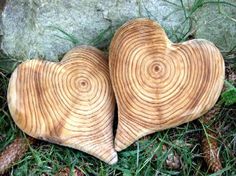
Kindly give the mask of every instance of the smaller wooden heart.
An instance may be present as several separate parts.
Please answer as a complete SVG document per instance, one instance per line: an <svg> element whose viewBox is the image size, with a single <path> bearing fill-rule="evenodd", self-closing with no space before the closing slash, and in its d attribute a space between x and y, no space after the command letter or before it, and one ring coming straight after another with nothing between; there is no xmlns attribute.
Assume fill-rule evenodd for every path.
<svg viewBox="0 0 236 176"><path fill-rule="evenodd" d="M37 60L33 60L27 61L19 65L14 72L11 77L8 90L8 105L13 119L19 128L29 135L36 138L41 139L58 144L74 148L88 153L110 164L117 163L117 154L113 146L113 118L114 114L115 100L109 76L108 62L102 52L92 47L84 47L86 46L73 49L67 53L60 63L55 63L47 61Z"/></svg>
<svg viewBox="0 0 236 176"><path fill-rule="evenodd" d="M109 66L112 83L118 105L118 127L115 139L115 149L119 151L124 149L141 137L154 132L177 126L195 119L207 112L216 102L220 94L223 85L224 77L224 61L219 51L212 43L205 40L193 40L177 44L172 43L168 38L161 26L153 21L146 19L137 19L124 24L115 34L110 46L109 55Z"/></svg>

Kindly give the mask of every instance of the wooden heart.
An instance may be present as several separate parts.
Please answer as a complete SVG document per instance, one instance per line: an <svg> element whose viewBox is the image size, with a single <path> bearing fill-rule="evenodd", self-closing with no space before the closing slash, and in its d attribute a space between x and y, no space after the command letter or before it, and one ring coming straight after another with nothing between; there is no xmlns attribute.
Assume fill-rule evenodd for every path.
<svg viewBox="0 0 236 176"><path fill-rule="evenodd" d="M211 42L204 40L193 40L177 44L171 42L160 25L148 19L137 19L124 24L116 33L111 43L109 53L109 66L112 83L118 105L118 126L115 139L115 149L120 152L138 139L146 135L191 121L206 113L216 102L220 94L223 85L224 75L224 61L218 49Z"/></svg>
<svg viewBox="0 0 236 176"><path fill-rule="evenodd" d="M47 61L37 60L33 60L27 61L18 66L11 77L8 90L8 102L10 111L13 118L18 127L30 136L77 149L88 153L110 164L117 163L117 154L113 146L113 121L115 102L114 94L111 85L109 74L108 62L103 53L95 48L83 46L73 49L67 53L60 63L55 63Z"/></svg>

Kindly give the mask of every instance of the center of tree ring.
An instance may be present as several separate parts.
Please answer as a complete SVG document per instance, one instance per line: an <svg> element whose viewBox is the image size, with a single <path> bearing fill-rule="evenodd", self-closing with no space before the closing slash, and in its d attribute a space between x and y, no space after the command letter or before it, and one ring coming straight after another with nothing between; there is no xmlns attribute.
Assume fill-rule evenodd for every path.
<svg viewBox="0 0 236 176"><path fill-rule="evenodd" d="M159 66L154 66L154 71L157 72L159 71Z"/></svg>
<svg viewBox="0 0 236 176"><path fill-rule="evenodd" d="M86 82L85 81L81 81L81 85L82 87L86 86Z"/></svg>

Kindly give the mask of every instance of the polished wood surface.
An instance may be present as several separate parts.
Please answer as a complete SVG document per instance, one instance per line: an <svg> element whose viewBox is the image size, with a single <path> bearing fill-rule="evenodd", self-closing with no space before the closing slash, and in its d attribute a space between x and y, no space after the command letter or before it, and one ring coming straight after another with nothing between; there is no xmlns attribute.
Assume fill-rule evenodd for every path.
<svg viewBox="0 0 236 176"><path fill-rule="evenodd" d="M29 60L19 65L12 75L10 81L8 91L8 103L11 114L17 126L30 136L65 146L68 146L86 152L110 164L117 163L117 155L113 145L113 122L115 102L114 94L111 85L109 74L108 61L102 52L92 47L84 46L73 49L67 53L61 62L57 63L39 60Z"/></svg>
<svg viewBox="0 0 236 176"><path fill-rule="evenodd" d="M181 43L171 43L162 27L154 21L146 19L137 19L128 22L121 27L115 34L110 46L109 55L109 66L112 83L118 106L118 127L115 139L115 150L121 151L143 136L162 130L180 125L193 120L201 116L214 106L220 94L223 85L224 75L224 62L220 52L211 42L201 39L197 39Z"/></svg>

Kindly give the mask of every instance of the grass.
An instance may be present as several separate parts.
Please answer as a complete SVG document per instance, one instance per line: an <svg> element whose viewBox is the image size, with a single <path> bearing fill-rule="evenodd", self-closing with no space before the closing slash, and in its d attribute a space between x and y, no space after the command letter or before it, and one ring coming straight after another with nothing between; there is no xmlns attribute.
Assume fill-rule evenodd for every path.
<svg viewBox="0 0 236 176"><path fill-rule="evenodd" d="M30 149L23 158L19 161L9 170L8 175L53 175L61 169L65 167L73 168L77 168L86 175L97 175L101 176L112 175L122 175L127 176L140 175L145 176L158 175L162 176L169 175L182 175L180 176L197 175L204 176L210 174L203 159L200 141L207 128L212 130L215 123L217 126L217 130L221 161L224 169L217 173L211 174L213 176L222 175L236 175L236 105L232 103L226 104L223 95L220 100L223 105L219 115L212 119L212 125L206 126L201 124L198 120L179 126L175 128L155 133L139 140L124 151L119 152L119 162L112 167L87 154L76 150L42 141L38 141L29 147ZM0 152L18 136L25 138L25 134L18 129L12 119L8 110L6 97L9 78L12 71L21 61L17 58L13 58L2 53L0 56ZM212 1L195 0L194 6L190 9L183 8L184 6L182 0L179 7L184 11L186 19L181 25L188 23L192 23L192 15L207 3L217 3ZM170 153L177 153L180 157L181 165L181 169L172 169L168 168L165 161ZM94 40L90 41L91 45L98 46L102 43L107 40L107 35L112 36L114 30L109 27L100 33ZM235 68L236 63L235 58L236 53L234 49L230 49L230 51L222 53L225 57L225 62ZM183 33L176 31L169 30L170 35L178 36L175 41L183 41L188 39L194 29L188 29L187 33ZM71 41L73 45L77 45L79 42L74 36L67 33L61 29L57 28L64 35L63 39ZM232 83L228 80L231 93L233 88L236 90ZM223 4L230 5L231 3L219 1L219 5ZM167 146L167 150L163 151L163 145ZM228 97L228 99L235 95L235 92Z"/></svg>

